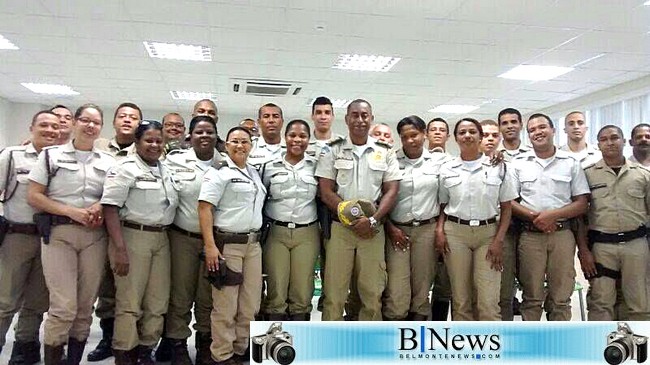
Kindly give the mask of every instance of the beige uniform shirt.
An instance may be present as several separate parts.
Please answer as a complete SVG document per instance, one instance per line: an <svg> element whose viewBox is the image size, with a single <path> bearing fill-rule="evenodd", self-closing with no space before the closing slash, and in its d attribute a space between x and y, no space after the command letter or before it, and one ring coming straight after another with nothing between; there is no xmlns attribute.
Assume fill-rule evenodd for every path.
<svg viewBox="0 0 650 365"><path fill-rule="evenodd" d="M381 195L382 182L397 181L401 179L401 175L395 153L388 146L369 137L366 144L362 148L362 154L358 155L352 142L347 138L323 149L316 171L316 176L336 181L338 195L344 200L359 199L365 199L376 203Z"/></svg>
<svg viewBox="0 0 650 365"><path fill-rule="evenodd" d="M500 211L500 203L510 201L518 197L512 175L512 168L504 163L493 167L488 156L483 155L477 163L468 165L459 157L445 163L440 168L439 200L441 204L447 204L445 208L445 214L457 217L466 220L485 220L496 217Z"/></svg>
<svg viewBox="0 0 650 365"><path fill-rule="evenodd" d="M504 160L509 162L511 161L516 157L521 154L531 151L531 147L530 146L526 146L523 142L520 142L520 146L516 149L512 150L506 149L503 143L503 141L501 141L497 147L496 151L503 152L504 158Z"/></svg>
<svg viewBox="0 0 650 365"><path fill-rule="evenodd" d="M32 143L25 146L8 147L0 153L0 190L4 191L4 199L11 198L3 204L4 216L7 220L17 223L33 223L33 216L37 211L27 203L27 189L29 182L28 175L37 162L38 154ZM7 171L9 171L8 180L7 177Z"/></svg>
<svg viewBox="0 0 650 365"><path fill-rule="evenodd" d="M187 231L195 233L200 233L200 229L198 213L198 199L204 175L215 163L224 159L215 148L213 158L209 161L209 166L198 159L193 148L186 150L173 150L168 154L164 164L171 172L176 185L179 189L179 203L174 220L174 224Z"/></svg>
<svg viewBox="0 0 650 365"><path fill-rule="evenodd" d="M260 169L263 164L281 156L282 152L286 151L286 145L284 140L281 140L280 144L274 145L267 144L263 137L260 136L255 142L251 151L248 158L247 162L252 165L258 170Z"/></svg>
<svg viewBox="0 0 650 365"><path fill-rule="evenodd" d="M229 157L225 157L226 165L218 169L211 168L204 177L199 196L199 201L204 201L214 205L213 218L213 225L226 232L239 233L246 233L259 230L262 225L262 212L266 191L258 173L253 166L249 165L243 170L237 167Z"/></svg>
<svg viewBox="0 0 650 365"><path fill-rule="evenodd" d="M605 164L604 159L584 169L591 193L591 202L589 210L589 228L607 233L615 233L631 231L647 223L650 212L650 171L633 162L627 161L622 167L618 175L609 167Z"/></svg>
<svg viewBox="0 0 650 365"><path fill-rule="evenodd" d="M51 199L61 203L79 208L87 208L99 201L104 190L104 185L108 170L116 164L115 159L108 154L95 148L91 151L76 151L71 141L66 144L57 146L47 147L39 154L37 163L29 174L29 180L44 185L48 185L48 173L45 160L46 150L49 152L50 174L53 174L46 195ZM88 159L84 161L81 157L84 153L88 152Z"/></svg>
<svg viewBox="0 0 650 365"><path fill-rule="evenodd" d="M418 159L412 160L407 157L402 149L395 152L399 167L402 173L402 177L399 184L399 190L395 208L391 211L390 216L391 220L398 223L408 223L414 221L426 220L439 215L438 190L439 170L443 160L435 160L425 149Z"/></svg>
<svg viewBox="0 0 650 365"><path fill-rule="evenodd" d="M307 155L297 165L292 165L284 160L284 155L264 165L262 180L269 194L265 209L265 215L274 220L299 224L308 224L317 220L317 215L315 198L317 191L317 181L314 175L316 168L316 159Z"/></svg>
<svg viewBox="0 0 650 365"><path fill-rule="evenodd" d="M115 138L109 140L105 138L98 138L94 143L94 148L106 152L118 160L120 160L128 156L130 156L136 153L135 148L135 143L134 143L123 149L117 143Z"/></svg>
<svg viewBox="0 0 650 365"><path fill-rule="evenodd" d="M560 150L564 151L580 162L582 168L592 165L602 159L602 154L599 149L592 145L588 144L586 148L579 152L575 152L571 151L568 145L560 146Z"/></svg>
<svg viewBox="0 0 650 365"><path fill-rule="evenodd" d="M544 165L536 156L534 150L515 157L512 164L516 187L521 199L520 205L538 212L564 207L572 202L572 197L590 193L584 172L579 162L564 151L556 150L556 154L550 159L549 165Z"/></svg>
<svg viewBox="0 0 650 365"><path fill-rule="evenodd" d="M136 153L120 161L116 166L112 168L107 177L101 202L104 205L113 205L119 207L119 215L121 220L149 226L164 226L169 225L173 222L176 209L179 203L178 194L178 188L175 184L167 167L158 162L156 166L148 166Z"/></svg>
<svg viewBox="0 0 650 365"><path fill-rule="evenodd" d="M305 154L315 158L319 159L322 149L328 145L329 143L338 139L342 139L345 137L338 135L336 135L329 140L319 140L312 138L309 142L309 144Z"/></svg>

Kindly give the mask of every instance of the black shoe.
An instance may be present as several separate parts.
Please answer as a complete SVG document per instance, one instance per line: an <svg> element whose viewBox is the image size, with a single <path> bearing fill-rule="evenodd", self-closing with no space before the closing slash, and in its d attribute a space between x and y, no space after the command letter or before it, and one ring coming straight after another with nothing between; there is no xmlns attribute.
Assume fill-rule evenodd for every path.
<svg viewBox="0 0 650 365"><path fill-rule="evenodd" d="M432 313L432 321L447 321L449 313L450 303L449 301L440 301L436 300L431 303Z"/></svg>
<svg viewBox="0 0 650 365"><path fill-rule="evenodd" d="M210 348L212 341L211 337L211 333L207 332L196 332L195 340L196 356L196 365L211 365L214 361L212 360Z"/></svg>
<svg viewBox="0 0 650 365"><path fill-rule="evenodd" d="M137 361L136 364L139 365L155 365L155 361L156 362L152 356L152 348L141 345L137 347L138 351ZM162 361L160 362L165 362L170 360L166 360L167 361ZM170 355L170 359L171 359L171 353Z"/></svg>
<svg viewBox="0 0 650 365"><path fill-rule="evenodd" d="M172 357L172 343L170 339L166 337L162 337L156 350L155 354L155 358L157 362L167 362L171 361Z"/></svg>
<svg viewBox="0 0 650 365"><path fill-rule="evenodd" d="M521 305L520 301L515 297L514 299L513 297L512 307L513 311L513 315L521 315L520 309L520 305Z"/></svg>
<svg viewBox="0 0 650 365"><path fill-rule="evenodd" d="M44 345L44 365L65 365L64 350L64 346L62 345L56 346Z"/></svg>
<svg viewBox="0 0 650 365"><path fill-rule="evenodd" d="M193 365L189 355L187 347L187 343L185 339L171 339L172 346L172 350L171 365Z"/></svg>
<svg viewBox="0 0 650 365"><path fill-rule="evenodd" d="M86 345L86 341L79 341L73 338L69 338L68 342L67 355L67 365L79 365L83 356L83 353Z"/></svg>
<svg viewBox="0 0 650 365"><path fill-rule="evenodd" d="M92 362L96 362L101 361L113 356L112 343L114 324L114 318L107 319L100 319L100 326L102 330L102 338L94 350L91 351L87 356L87 361Z"/></svg>
<svg viewBox="0 0 650 365"><path fill-rule="evenodd" d="M32 365L37 363L41 361L40 348L40 342L35 341L27 342L15 341L10 358L8 364L11 365Z"/></svg>

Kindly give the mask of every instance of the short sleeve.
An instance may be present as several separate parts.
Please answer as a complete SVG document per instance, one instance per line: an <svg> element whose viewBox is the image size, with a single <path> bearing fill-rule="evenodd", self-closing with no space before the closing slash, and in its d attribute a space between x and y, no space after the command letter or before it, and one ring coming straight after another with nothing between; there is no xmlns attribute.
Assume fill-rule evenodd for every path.
<svg viewBox="0 0 650 365"><path fill-rule="evenodd" d="M509 164L504 162L503 168L505 172L504 177L502 183L500 187L499 196L499 201L504 202L516 199L519 195L516 189L514 179L512 166L509 166Z"/></svg>
<svg viewBox="0 0 650 365"><path fill-rule="evenodd" d="M393 150L389 150L387 157L387 163L388 167L383 177L383 182L394 181L398 181L402 179L402 173L400 172L399 165L397 159L396 154Z"/></svg>
<svg viewBox="0 0 650 365"><path fill-rule="evenodd" d="M334 152L330 146L325 146L321 151L315 174L315 176L325 178L332 180L336 180L336 170L334 167Z"/></svg>
<svg viewBox="0 0 650 365"><path fill-rule="evenodd" d="M129 193L130 188L135 184L135 175L123 164L118 164L117 166L113 166L108 172L105 180L103 194L100 202L103 205L112 205L122 207L126 201Z"/></svg>
<svg viewBox="0 0 650 365"><path fill-rule="evenodd" d="M204 176L200 191L198 201L204 201L211 204L216 207L219 203L225 189L225 184L224 180L220 175L218 170L214 168L210 168Z"/></svg>
<svg viewBox="0 0 650 365"><path fill-rule="evenodd" d="M47 153L48 150L42 150L38 157L37 162L30 172L28 179L42 185L46 186L48 183L48 175L47 166L45 160L47 154L51 157L51 153ZM50 159L50 166L52 166L52 162Z"/></svg>
<svg viewBox="0 0 650 365"><path fill-rule="evenodd" d="M9 161L10 153L7 149L3 149L0 153L0 192L6 190L6 186L8 182L6 181L8 176L11 176L11 172L7 173L7 169L9 168Z"/></svg>
<svg viewBox="0 0 650 365"><path fill-rule="evenodd" d="M439 175L438 188L438 198L439 204L447 204L449 201L449 193L448 189L444 186L444 181L445 177L442 173Z"/></svg>
<svg viewBox="0 0 650 365"><path fill-rule="evenodd" d="M589 185L588 184L585 173L581 166L580 162L572 159L573 165L572 171L571 188L571 196L574 197L590 193Z"/></svg>

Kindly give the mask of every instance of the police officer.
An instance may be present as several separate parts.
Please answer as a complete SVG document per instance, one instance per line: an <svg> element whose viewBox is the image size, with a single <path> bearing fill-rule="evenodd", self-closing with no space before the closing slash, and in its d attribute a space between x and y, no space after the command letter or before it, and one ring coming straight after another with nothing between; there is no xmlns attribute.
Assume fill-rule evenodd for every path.
<svg viewBox="0 0 650 365"><path fill-rule="evenodd" d="M168 153L174 150L181 149L186 149L190 147L189 145L185 140L185 129L186 131L184 120L180 114L173 112L164 115L162 119L163 131L163 144L164 142L163 158L165 158Z"/></svg>
<svg viewBox="0 0 650 365"><path fill-rule="evenodd" d="M252 139L249 131L241 127L234 127L227 134L227 158L214 169L206 172L199 197L199 220L204 243L206 266L213 273L223 270L241 274L241 282L237 285L227 285L220 288L212 288L213 308L211 316L212 336L213 341L211 347L212 358L220 365L240 364L242 359L248 359L247 352L250 339L250 322L259 311L262 285L262 250L259 243L259 231L262 225L262 212L266 191L257 171L246 162L252 147Z"/></svg>
<svg viewBox="0 0 650 365"><path fill-rule="evenodd" d="M627 308L627 315L630 320L647 320L648 304L647 298L648 284L646 280L647 263L650 257L646 237L646 225L650 211L650 171L633 162L626 160L623 153L625 142L621 128L607 124L598 133L598 146L603 155L603 159L584 169L591 192L591 203L589 209L589 232L584 231L580 238L589 237L589 242L594 246L589 247L583 238L580 243L579 257L586 277L590 279L590 289L587 298L589 320L603 320L610 321L615 319L614 306L616 302L616 280L620 278L622 292Z"/></svg>
<svg viewBox="0 0 650 365"><path fill-rule="evenodd" d="M566 115L564 121L564 130L567 135L567 144L559 148L566 152L567 152L580 162L583 168L599 161L602 157L601 152L594 146L587 142L587 135L588 127L583 113L579 111L573 111Z"/></svg>
<svg viewBox="0 0 650 365"><path fill-rule="evenodd" d="M281 137L283 122L283 113L280 107L272 103L267 103L260 108L258 112L258 121L261 131L261 136L255 142L248 158L248 162L254 166L259 170L263 164L280 156L286 146Z"/></svg>
<svg viewBox="0 0 650 365"><path fill-rule="evenodd" d="M72 138L72 126L73 116L71 110L67 107L63 105L56 105L49 110L58 116L60 128L59 129L59 137L56 145L65 144Z"/></svg>
<svg viewBox="0 0 650 365"><path fill-rule="evenodd" d="M505 108L498 113L497 120L502 137L502 138L496 150L504 153L504 158L506 161L510 161L520 154L530 151L530 147L525 144L521 139L521 130L523 129L523 125L521 113L517 109L511 108Z"/></svg>
<svg viewBox="0 0 650 365"><path fill-rule="evenodd" d="M549 320L571 320L571 295L574 289L575 279L574 260L576 245L574 236L570 229L570 220L586 212L589 189L584 173L579 163L565 152L557 149L552 143L555 132L551 118L542 114L532 114L528 120L527 131L534 150L515 157L512 165L516 183L522 202L513 202L513 213L523 221L523 231L521 235L518 250L520 263L519 276L523 289L523 300L521 311L523 320L540 320L545 293L544 282L548 278Z"/></svg>
<svg viewBox="0 0 650 365"><path fill-rule="evenodd" d="M386 241L386 261L388 276L387 286L384 294L382 314L385 320L405 320L426 321L430 311L428 296L434 278L437 259L434 246L435 224L439 212L438 195L438 177L441 161L434 160L424 148L426 125L422 119L416 116L409 116L400 120L396 128L402 143L402 148L397 151L396 156L402 175L399 185L399 191L395 207L390 214L390 219L385 223Z"/></svg>
<svg viewBox="0 0 650 365"><path fill-rule="evenodd" d="M162 152L162 125L155 121L142 121L135 130L135 140L136 153L119 162L110 172L107 177L101 202L104 208L107 229L110 236L110 258L115 277L116 290L115 327L113 341L113 351L118 365L135 363L137 357L138 364L154 364L151 354L153 348L160 338L163 328L163 316L167 311L170 286L170 255L167 229L173 221L178 202L177 189L169 171L159 160Z"/></svg>
<svg viewBox="0 0 650 365"><path fill-rule="evenodd" d="M263 174L262 178L268 192L265 215L272 220L269 236L263 248L263 262L264 270L267 275L267 294L263 308L267 320L309 320L312 307L311 300L314 289L314 265L320 249L319 233L315 199L317 190L317 182L314 176L316 168L316 159L305 154L310 136L310 128L304 120L292 120L287 126L285 133L287 149L283 156L265 164L262 169Z"/></svg>
<svg viewBox="0 0 650 365"><path fill-rule="evenodd" d="M490 157L483 155L480 151L480 141L484 134L479 121L466 117L455 124L454 135L460 149L460 157L445 163L440 169L440 180L439 195L442 211L436 229L436 248L439 254L444 254L452 289L452 319L457 320L500 320L499 299L499 290L502 266L502 251L503 241L510 222L511 212L511 201L517 197L511 176L505 164L501 163L494 166L490 163ZM472 310L473 290L476 289L476 313ZM478 194L482 199L474 198Z"/></svg>
<svg viewBox="0 0 650 365"><path fill-rule="evenodd" d="M59 128L60 124L56 115L49 111L40 111L34 115L30 128L31 136L29 145L10 147L0 153L0 192L4 192L2 203L7 226L7 233L0 245L0 352L5 343L5 337L15 313L21 311L15 331L15 340L9 361L9 365L30 364L41 362L40 352L39 331L43 314L49 308L48 295L41 262L40 240L32 216L36 212L27 202L28 175L35 165L39 154L43 148L57 144L59 137Z"/></svg>
<svg viewBox="0 0 650 365"><path fill-rule="evenodd" d="M102 128L102 110L93 104L84 104L76 110L73 123L74 139L67 144L45 148L40 154L37 163L29 174L28 201L31 206L48 214L37 221L43 240L41 257L45 279L49 292L50 306L44 332L45 354L45 364L59 364L63 355L63 346L68 343L67 364L79 364L82 356L92 321L92 312L103 272L102 268L106 259L107 236L103 224L102 210L99 202L107 172L115 162L113 157L92 147Z"/></svg>
<svg viewBox="0 0 650 365"><path fill-rule="evenodd" d="M134 133L142 117L142 112L138 105L128 102L118 105L114 114L113 125L115 132L115 136L110 140L103 138L99 138L95 143L95 147L112 155L119 161L135 153L135 138ZM114 277L110 262L106 261L104 274L99 291L99 299L95 310L95 314L100 320L100 327L102 330L102 338L97 345L96 348L87 355L87 360L90 362L100 361L112 356L112 339L114 330L115 304L115 288Z"/></svg>
<svg viewBox="0 0 650 365"><path fill-rule="evenodd" d="M630 142L629 142L633 149L633 153L629 159L631 162L635 162L641 165L646 167L650 167L650 124L641 123L637 125L632 129Z"/></svg>
<svg viewBox="0 0 650 365"><path fill-rule="evenodd" d="M219 122L218 111L216 104L212 100L208 99L201 99L194 105L192 113L192 117L201 116L207 116L211 117L214 121L216 126ZM217 136L216 149L220 152L225 152L225 142L219 136L217 130ZM162 361L159 358L158 361Z"/></svg>
<svg viewBox="0 0 650 365"><path fill-rule="evenodd" d="M200 230L197 203L203 177L210 167L224 158L215 150L217 134L214 120L207 116L197 116L192 119L189 126L191 150L175 150L167 156L165 163L171 171L179 189L179 205L169 233L171 252L171 293L168 311L166 317L166 336L172 340L172 364L191 364L186 341L191 334L189 327L192 309L194 305L197 358L196 364L209 364L211 360L210 351L211 336L210 331L210 315L212 308L211 286L204 276L205 271L204 262L200 257L203 250L203 242Z"/></svg>
<svg viewBox="0 0 650 365"><path fill-rule="evenodd" d="M359 275L357 285L362 304L359 316L359 320L381 320L381 296L385 286L384 235L381 222L394 206L401 175L395 156L388 145L369 139L368 132L373 120L372 108L368 102L358 98L348 106L345 119L348 126L349 136L345 139L330 143L330 150L322 150L316 174L319 178L319 188L322 200L336 216L339 204L344 200L365 199L374 202L380 201L376 212L371 217L361 217L353 221L350 227L344 226L339 222L332 222L332 235L327 245L327 270L325 274L325 298L323 320L341 320L353 270L357 270Z"/></svg>

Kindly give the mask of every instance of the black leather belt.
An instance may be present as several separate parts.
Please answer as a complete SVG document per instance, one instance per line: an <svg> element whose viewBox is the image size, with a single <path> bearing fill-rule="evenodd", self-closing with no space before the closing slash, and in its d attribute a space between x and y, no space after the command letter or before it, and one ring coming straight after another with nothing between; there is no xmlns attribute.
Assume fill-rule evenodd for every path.
<svg viewBox="0 0 650 365"><path fill-rule="evenodd" d="M51 222L52 226L71 224L80 225L82 224L70 218L65 216L51 214Z"/></svg>
<svg viewBox="0 0 650 365"><path fill-rule="evenodd" d="M411 227L416 227L434 222L437 220L437 216L435 217L423 220L413 220L409 222L398 222L392 221L394 225L400 226Z"/></svg>
<svg viewBox="0 0 650 365"><path fill-rule="evenodd" d="M226 232L214 227L214 233L216 241L221 241L225 243L231 243L246 244L250 242L255 242L259 241L260 236L259 231L253 231L246 233L240 233Z"/></svg>
<svg viewBox="0 0 650 365"><path fill-rule="evenodd" d="M185 230L181 228L176 225L172 224L170 227L170 229L178 232L189 237L197 239L201 239L203 238L201 233L196 233Z"/></svg>
<svg viewBox="0 0 650 365"><path fill-rule="evenodd" d="M491 218L486 220L466 220L453 216L447 216L447 220L451 221L452 222L464 225L473 226L482 226L496 223L497 220L496 217Z"/></svg>
<svg viewBox="0 0 650 365"><path fill-rule="evenodd" d="M526 231L538 233L546 233L538 228L531 222L524 222L523 221L522 226ZM571 228L571 225L569 220L565 220L567 221L556 222L556 231L560 231Z"/></svg>
<svg viewBox="0 0 650 365"><path fill-rule="evenodd" d="M319 222L318 221L318 220L315 221L310 223L304 224L299 224L291 222L287 222L275 220L271 222L276 225L286 227L292 229L308 227L314 225Z"/></svg>
<svg viewBox="0 0 650 365"><path fill-rule="evenodd" d="M35 224L13 223L9 223L7 233L14 233L32 235L37 235L38 233L37 228Z"/></svg>
<svg viewBox="0 0 650 365"><path fill-rule="evenodd" d="M122 224L125 227L142 231L153 232L162 232L168 230L170 226L154 226L144 225L127 221L123 221Z"/></svg>
<svg viewBox="0 0 650 365"><path fill-rule="evenodd" d="M595 230L589 230L588 235L590 242L607 243L623 243L639 238L644 238L647 232L647 228L645 226L641 226L633 231L622 232L618 233L607 233Z"/></svg>

